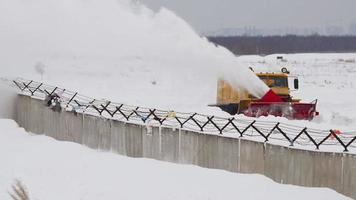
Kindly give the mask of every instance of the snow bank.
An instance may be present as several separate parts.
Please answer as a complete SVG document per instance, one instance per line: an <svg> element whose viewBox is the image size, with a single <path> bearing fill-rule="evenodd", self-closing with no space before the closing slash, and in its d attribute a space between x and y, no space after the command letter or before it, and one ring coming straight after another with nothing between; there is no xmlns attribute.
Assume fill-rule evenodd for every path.
<svg viewBox="0 0 356 200"><path fill-rule="evenodd" d="M261 175L246 175L228 172L220 170L206 169L193 166L172 164L148 159L135 159L121 156L111 153L98 152L74 143L60 142L48 137L28 134L13 121L0 119L0 156L1 160L0 171L0 199L11 199L7 193L15 179L19 179L26 185L32 199L49 199L53 200L60 199L81 199L85 200L94 199L176 199L193 200L204 199L322 199L349 199L331 190L324 188L309 188L278 184Z"/></svg>

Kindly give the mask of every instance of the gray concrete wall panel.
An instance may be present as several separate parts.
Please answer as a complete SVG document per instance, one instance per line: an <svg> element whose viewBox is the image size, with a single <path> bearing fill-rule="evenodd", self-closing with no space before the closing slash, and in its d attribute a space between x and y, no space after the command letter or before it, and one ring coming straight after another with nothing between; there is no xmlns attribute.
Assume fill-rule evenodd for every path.
<svg viewBox="0 0 356 200"><path fill-rule="evenodd" d="M126 151L126 155L132 157L142 157L143 155L143 148L142 141L143 143L142 136L142 129L144 129L145 128L139 125L127 123L126 125L125 134L125 141Z"/></svg>
<svg viewBox="0 0 356 200"><path fill-rule="evenodd" d="M199 134L198 141L198 165L202 167L211 168L216 168L217 164L218 146L218 136L215 135Z"/></svg>
<svg viewBox="0 0 356 200"><path fill-rule="evenodd" d="M356 191L355 193L356 187L356 174L355 176L356 170L356 156L354 155L348 155L346 154L343 158L343 184L342 182L343 187L343 191L341 193L351 197L351 198L356 199Z"/></svg>
<svg viewBox="0 0 356 200"><path fill-rule="evenodd" d="M30 113L35 113L34 115L30 115L28 119L29 121L29 125L28 123L29 129L32 132L42 134L43 132L43 124L42 126L43 120L43 105L39 104L37 100L33 99L31 99L30 104Z"/></svg>
<svg viewBox="0 0 356 200"><path fill-rule="evenodd" d="M101 150L111 151L111 120L104 118L97 118L97 122L96 123L97 127L98 139L99 139L98 144L99 142L98 147Z"/></svg>
<svg viewBox="0 0 356 200"><path fill-rule="evenodd" d="M264 167L265 165L264 173L275 181L280 183L284 183L288 182L288 178L290 170L289 171L290 163L289 157L290 155L290 150L287 148L277 146L267 145L266 144L265 153L265 158Z"/></svg>
<svg viewBox="0 0 356 200"><path fill-rule="evenodd" d="M32 114L29 109L30 102L29 97L21 95L19 95L17 101L17 105L15 111L16 109L16 120L18 124L22 126L25 130L28 130L28 123L26 119L29 119L28 115L30 115Z"/></svg>
<svg viewBox="0 0 356 200"><path fill-rule="evenodd" d="M70 135L70 131L68 130L73 128L71 127L74 116L72 113L68 112L62 112L59 117L60 122L60 127L61 131L58 135L59 140L69 141L73 141L72 137Z"/></svg>
<svg viewBox="0 0 356 200"><path fill-rule="evenodd" d="M44 107L43 112L43 133L48 136L53 136L54 138L54 133L52 124L54 123L54 115L52 110L47 107Z"/></svg>
<svg viewBox="0 0 356 200"><path fill-rule="evenodd" d="M312 152L308 151L299 150L295 149L296 150L291 150L289 151L288 160L289 162L287 170L287 175L288 173L287 180L283 183L289 184L293 184L304 186L309 186L309 187L313 186L313 178L314 168L313 170L314 163L313 165L314 156Z"/></svg>
<svg viewBox="0 0 356 200"><path fill-rule="evenodd" d="M112 120L111 123L111 151L115 152L122 155L127 155L126 152L126 148L125 141L126 123L121 122Z"/></svg>
<svg viewBox="0 0 356 200"><path fill-rule="evenodd" d="M64 123L61 125L65 125L64 130L65 137L64 140L69 141L70 141L82 144L83 143L82 139L83 129L83 117L85 117L81 114L75 114L71 112L66 112L64 115L64 120L63 118Z"/></svg>
<svg viewBox="0 0 356 200"><path fill-rule="evenodd" d="M52 137L58 140L63 140L62 132L61 127L61 122L60 117L61 113L54 111L47 107L43 107L45 108L43 114L43 124L45 125L44 129L44 133L47 135Z"/></svg>
<svg viewBox="0 0 356 200"><path fill-rule="evenodd" d="M223 169L234 172L238 172L239 149L239 147L238 140L237 140L233 138L222 137L218 137L217 154L217 159L216 157L217 162L215 167L219 169Z"/></svg>
<svg viewBox="0 0 356 200"><path fill-rule="evenodd" d="M170 128L162 128L161 131L161 160L178 163L179 161L179 134L178 130L174 130Z"/></svg>
<svg viewBox="0 0 356 200"><path fill-rule="evenodd" d="M160 159L160 134L159 129L158 127L154 127L150 130L149 130L145 127L144 126L142 130L143 150L143 157L147 158Z"/></svg>
<svg viewBox="0 0 356 200"><path fill-rule="evenodd" d="M101 127L98 128L97 120L99 120L96 117L88 115L85 115L83 119L83 135L82 140L83 138L83 144L91 148L98 149L99 147L99 133L98 129Z"/></svg>
<svg viewBox="0 0 356 200"><path fill-rule="evenodd" d="M330 153L330 154L319 152L313 152L314 156L313 162L314 160L313 185L315 186L332 188L339 192L342 192L342 182L343 184L342 178L343 174L342 172L343 168L342 159L342 154L336 154Z"/></svg>
<svg viewBox="0 0 356 200"><path fill-rule="evenodd" d="M240 158L240 165L239 163L241 173L254 173L265 174L265 170L264 172L265 166L265 153L264 144L262 143L255 142L241 139L240 143L240 154L239 152Z"/></svg>
<svg viewBox="0 0 356 200"><path fill-rule="evenodd" d="M193 133L189 131L181 130L180 131L179 135L180 141L179 163L186 164L191 164L198 165L198 159L199 145L198 147L199 141L199 134Z"/></svg>

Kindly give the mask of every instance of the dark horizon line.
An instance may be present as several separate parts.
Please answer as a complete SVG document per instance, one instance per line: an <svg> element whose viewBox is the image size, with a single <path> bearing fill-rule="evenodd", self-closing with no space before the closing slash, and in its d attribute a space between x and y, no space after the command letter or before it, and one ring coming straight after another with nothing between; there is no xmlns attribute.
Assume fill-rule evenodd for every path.
<svg viewBox="0 0 356 200"><path fill-rule="evenodd" d="M275 34L270 35L268 34L260 34L262 35L256 34L257 35L244 34L238 35L240 34L234 35L214 35L202 34L202 36L209 38L221 38L240 37L314 37L331 37L329 38L338 37L343 38L352 37L356 37L356 34L348 34L332 35L320 34L316 33L314 34L279 34L281 35Z"/></svg>

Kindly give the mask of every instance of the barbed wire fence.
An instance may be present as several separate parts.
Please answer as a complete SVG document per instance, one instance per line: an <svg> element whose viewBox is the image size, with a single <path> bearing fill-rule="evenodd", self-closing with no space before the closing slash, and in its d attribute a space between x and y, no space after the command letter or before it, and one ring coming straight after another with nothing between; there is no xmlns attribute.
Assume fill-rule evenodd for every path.
<svg viewBox="0 0 356 200"><path fill-rule="evenodd" d="M257 120L241 119L235 117L225 118L194 113L188 113L162 110L128 105L105 100L101 100L88 97L72 91L38 82L31 80L17 79L12 81L22 93L29 96L34 96L48 101L50 97L56 97L62 109L76 113L83 113L101 116L122 121L129 121L135 123L153 123L162 126L212 134L217 134L229 136L234 135L263 142L275 141L279 144L292 146L296 145L314 147L317 151L322 146L332 146L341 147L344 152L348 152L351 148L356 150L356 132L341 132L337 130L323 130L310 128L279 122Z"/></svg>

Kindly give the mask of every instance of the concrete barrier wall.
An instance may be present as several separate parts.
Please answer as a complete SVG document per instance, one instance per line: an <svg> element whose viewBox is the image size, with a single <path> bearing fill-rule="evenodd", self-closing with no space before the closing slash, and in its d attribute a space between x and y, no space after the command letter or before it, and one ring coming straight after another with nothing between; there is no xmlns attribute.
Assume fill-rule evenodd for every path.
<svg viewBox="0 0 356 200"><path fill-rule="evenodd" d="M294 149L235 138L230 138L214 135L202 134L184 130L159 127L148 129L144 126L88 115L78 114L71 112L55 112L45 105L43 101L19 94L17 101L16 119L18 123L28 131L39 134L45 134L59 140L70 141L86 145L91 148L114 152L131 157L144 157L177 163L198 165L202 167L228 170L234 172L263 174L280 183L318 187L328 187L356 199L356 156L347 154L318 152Z"/></svg>

